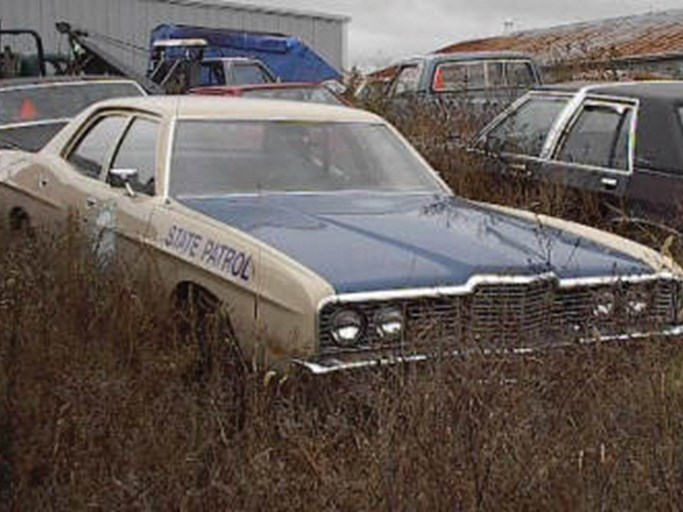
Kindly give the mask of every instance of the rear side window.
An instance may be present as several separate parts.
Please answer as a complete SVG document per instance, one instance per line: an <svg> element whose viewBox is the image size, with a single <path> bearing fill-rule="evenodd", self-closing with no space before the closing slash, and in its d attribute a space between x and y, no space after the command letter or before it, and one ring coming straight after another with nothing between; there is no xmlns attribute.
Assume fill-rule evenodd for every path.
<svg viewBox="0 0 683 512"><path fill-rule="evenodd" d="M634 112L633 108L619 105L586 104L567 135L557 154L557 160L591 166L616 169L625 171L629 170L629 160L631 140L630 134Z"/></svg>
<svg viewBox="0 0 683 512"><path fill-rule="evenodd" d="M452 91L461 91L482 89L486 88L486 80L485 63L481 61L479 62L451 62L442 64L438 66L434 76L433 90L437 92Z"/></svg>
<svg viewBox="0 0 683 512"><path fill-rule="evenodd" d="M453 92L473 90L530 87L535 84L535 76L531 65L528 61L518 60L483 60L485 61L461 62L449 62L438 65L434 75L432 87L435 92Z"/></svg>
<svg viewBox="0 0 683 512"><path fill-rule="evenodd" d="M112 165L112 169L124 169L137 171L130 181L130 185L135 191L154 196L155 190L156 162L159 127L157 122L140 118L135 120L126 134L117 152Z"/></svg>
<svg viewBox="0 0 683 512"><path fill-rule="evenodd" d="M67 159L75 168L79 172L84 175L95 179L99 178L116 143L126 123L127 118L122 116L112 116L104 117L98 121L85 135L70 154Z"/></svg>
<svg viewBox="0 0 683 512"><path fill-rule="evenodd" d="M485 139L481 141L492 151L526 155L531 156L540 156L545 141L551 129L558 117L569 101L569 97L559 96L530 96L526 101L520 104L513 110L498 124L486 134Z"/></svg>

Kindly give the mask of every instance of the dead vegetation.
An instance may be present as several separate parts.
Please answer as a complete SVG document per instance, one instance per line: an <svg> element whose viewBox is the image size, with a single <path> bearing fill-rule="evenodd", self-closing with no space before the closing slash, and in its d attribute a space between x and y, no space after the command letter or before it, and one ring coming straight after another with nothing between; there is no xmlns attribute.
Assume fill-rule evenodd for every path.
<svg viewBox="0 0 683 512"><path fill-rule="evenodd" d="M680 480L683 470L683 346L668 339L618 345L580 346L524 359L499 359L478 356L312 381L299 377L281 383L255 371L244 378L242 414L235 429L234 397L227 392L218 367L205 378L197 378L198 348L176 329L167 299L155 284L153 273L133 274L114 262L105 268L91 257L77 229L19 236L0 227L0 510L646 510L683 508ZM465 196L567 217L617 230L596 197L517 181L504 182L484 172L467 152L453 149L450 129L444 121L412 116L409 133L454 189ZM641 233L653 247L663 243L659 234Z"/></svg>
<svg viewBox="0 0 683 512"><path fill-rule="evenodd" d="M150 276L141 281L114 263L104 270L90 255L79 234L71 228L60 234L36 232L28 236L0 233L0 510L318 510L669 509L683 506L680 479L683 457L679 441L683 433L683 348L665 339L636 344L577 347L536 358L496 359L475 356L420 366L317 380L295 379L281 383L254 372L245 379L242 428L233 429L235 414L218 374L200 380L196 376L197 349L176 332L165 299Z"/></svg>

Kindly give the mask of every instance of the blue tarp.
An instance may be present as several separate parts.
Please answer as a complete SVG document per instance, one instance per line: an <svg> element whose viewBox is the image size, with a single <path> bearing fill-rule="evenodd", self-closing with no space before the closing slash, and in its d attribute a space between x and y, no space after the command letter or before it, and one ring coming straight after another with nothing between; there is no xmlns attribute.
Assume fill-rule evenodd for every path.
<svg viewBox="0 0 683 512"><path fill-rule="evenodd" d="M298 39L291 36L263 34L223 29L213 29L181 25L173 25L163 24L152 30L151 45L160 40L177 39L205 39L209 45L204 54L205 58L226 57L242 57L258 59L266 65L282 82L321 82L327 80L342 80L342 74ZM182 56L182 50L178 50L178 56Z"/></svg>

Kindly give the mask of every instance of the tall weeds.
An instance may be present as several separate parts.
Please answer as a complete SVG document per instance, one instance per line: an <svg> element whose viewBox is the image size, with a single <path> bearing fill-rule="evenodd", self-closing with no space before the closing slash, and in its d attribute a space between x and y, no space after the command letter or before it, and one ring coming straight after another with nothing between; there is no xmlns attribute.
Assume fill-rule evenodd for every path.
<svg viewBox="0 0 683 512"><path fill-rule="evenodd" d="M91 256L79 234L71 229L59 234L35 233L28 237L0 234L0 510L333 510L668 509L683 506L681 491L683 418L683 350L675 343L657 339L637 344L581 347L524 359L469 358L320 379L293 378L282 383L255 372L246 378L244 420L241 430L229 428L233 419L218 378L198 381L191 372L198 353L174 329L166 299L150 277L141 279L116 262L104 270Z"/></svg>

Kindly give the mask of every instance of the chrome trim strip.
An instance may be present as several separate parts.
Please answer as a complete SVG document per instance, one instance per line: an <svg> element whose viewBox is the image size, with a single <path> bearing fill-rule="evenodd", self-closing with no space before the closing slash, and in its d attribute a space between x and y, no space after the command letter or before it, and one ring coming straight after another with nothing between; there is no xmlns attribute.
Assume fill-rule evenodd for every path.
<svg viewBox="0 0 683 512"><path fill-rule="evenodd" d="M34 121L13 123L4 124L0 125L0 131L21 128L26 128L31 127L58 124L62 123L67 124L72 118L50 118L48 119L43 119L38 121Z"/></svg>
<svg viewBox="0 0 683 512"><path fill-rule="evenodd" d="M559 279L555 273L550 272L531 276L481 275L476 275L470 278L465 284L458 286L391 290L340 294L325 298L318 305L318 316L324 307L335 303L339 304L364 302L426 298L437 298L447 296L457 296L471 294L477 286L486 285L523 285L548 280L556 281L560 289L568 289L585 286L613 285L620 283L635 283L652 282L664 280L680 280L676 275L670 272L665 272L643 275L631 275L583 278Z"/></svg>
<svg viewBox="0 0 683 512"><path fill-rule="evenodd" d="M102 78L104 79L86 80L70 80L61 81L57 80L44 83L34 83L17 85L4 87L0 87L0 92L50 88L57 86L62 87L75 87L93 84L130 84L136 86L146 96L147 94L141 86L135 80L127 79L112 79Z"/></svg>
<svg viewBox="0 0 683 512"><path fill-rule="evenodd" d="M390 356L386 355L373 359L350 361L344 361L337 358L331 357L316 361L301 360L297 359L292 361L295 366L303 369L317 376L327 375L343 371L349 371L391 366L414 362L424 362L430 359L430 354L419 354ZM648 332L619 335L602 336L595 338L577 340L579 345L590 345L600 342L624 342L659 337L664 337L668 338L683 335L683 325L678 325L659 332ZM556 349L571 347L575 343L562 343L564 344L549 345L542 348L523 348L508 350L495 350L487 349L477 352L486 355L504 355L523 356ZM463 354L457 350L446 354L447 357L456 357Z"/></svg>

